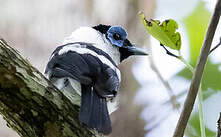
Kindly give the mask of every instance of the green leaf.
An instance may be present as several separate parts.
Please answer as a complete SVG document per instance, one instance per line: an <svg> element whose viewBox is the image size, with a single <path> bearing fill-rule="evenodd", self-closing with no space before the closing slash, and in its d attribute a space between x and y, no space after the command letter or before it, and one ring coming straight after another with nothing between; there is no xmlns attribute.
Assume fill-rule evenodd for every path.
<svg viewBox="0 0 221 137"><path fill-rule="evenodd" d="M216 90L220 90L221 92L221 83L220 85L221 79L221 71L219 69L220 65L218 64L212 64L212 62L210 61L208 61L205 68L203 75L202 86L202 90L206 90L205 91L211 88L211 89Z"/></svg>
<svg viewBox="0 0 221 137"><path fill-rule="evenodd" d="M221 91L221 83L220 85L221 77L221 71L219 70L220 64L214 64L209 60L208 60L206 65L204 71L202 79L202 84L203 98L204 100L209 97L209 96L213 94ZM179 76L184 78L188 80L191 80L192 78L192 73L186 68L184 68L184 69L177 73L176 76Z"/></svg>
<svg viewBox="0 0 221 137"><path fill-rule="evenodd" d="M177 28L178 28L178 24L173 20L172 19L166 20L161 23L159 22L161 21L151 19L150 21L147 21L143 13L141 13L142 20L145 27L148 32L155 38L160 41L161 44L175 50L180 50L181 46L181 37L179 32L176 32Z"/></svg>
<svg viewBox="0 0 221 137"><path fill-rule="evenodd" d="M185 28L186 28L189 40L190 48L190 63L193 65L195 65L200 52L201 47L203 43L203 40L205 36L206 31L209 21L210 15L211 15L209 11L205 8L205 3L201 1L201 3L200 1L194 11L183 20Z"/></svg>

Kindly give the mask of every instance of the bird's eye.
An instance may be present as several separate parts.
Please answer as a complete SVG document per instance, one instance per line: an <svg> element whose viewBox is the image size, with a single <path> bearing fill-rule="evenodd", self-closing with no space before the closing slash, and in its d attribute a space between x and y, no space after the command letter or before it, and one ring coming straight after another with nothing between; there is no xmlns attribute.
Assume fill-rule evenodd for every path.
<svg viewBox="0 0 221 137"><path fill-rule="evenodd" d="M126 32L122 27L118 26L113 26L111 27L110 27L106 34L107 39L109 40L111 44L118 47L122 47L127 36L127 33Z"/></svg>
<svg viewBox="0 0 221 137"><path fill-rule="evenodd" d="M122 39L120 34L116 33L114 33L113 36L114 39L117 40L121 40Z"/></svg>

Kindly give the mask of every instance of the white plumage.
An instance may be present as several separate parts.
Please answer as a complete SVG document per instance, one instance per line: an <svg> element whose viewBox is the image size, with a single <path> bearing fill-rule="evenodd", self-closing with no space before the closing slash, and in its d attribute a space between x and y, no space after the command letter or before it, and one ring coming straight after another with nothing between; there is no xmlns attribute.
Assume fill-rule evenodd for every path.
<svg viewBox="0 0 221 137"><path fill-rule="evenodd" d="M63 42L63 44L78 42L92 43L97 48L102 50L108 54L114 61L117 65L120 64L120 55L119 48L112 45L111 44L106 38L105 35L102 34L94 29L90 27L81 27L77 29L70 35L71 36L65 38Z"/></svg>

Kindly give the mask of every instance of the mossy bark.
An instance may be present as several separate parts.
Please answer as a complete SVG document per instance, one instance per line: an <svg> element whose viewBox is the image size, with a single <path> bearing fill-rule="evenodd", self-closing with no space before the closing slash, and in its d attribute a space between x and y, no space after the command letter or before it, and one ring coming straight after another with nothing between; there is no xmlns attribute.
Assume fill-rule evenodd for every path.
<svg viewBox="0 0 221 137"><path fill-rule="evenodd" d="M104 136L99 134L94 131L87 129L84 125L80 124L78 120L78 116L79 106L74 104L52 85L45 77L26 60L21 57L17 51L12 48L2 39L0 39L0 112L3 116L6 121L8 126L12 128L22 137L99 137Z"/></svg>

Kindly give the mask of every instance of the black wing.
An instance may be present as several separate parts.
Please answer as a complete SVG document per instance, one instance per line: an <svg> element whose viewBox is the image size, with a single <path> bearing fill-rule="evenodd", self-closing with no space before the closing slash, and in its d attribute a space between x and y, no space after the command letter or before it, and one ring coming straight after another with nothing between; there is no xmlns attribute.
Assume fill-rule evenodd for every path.
<svg viewBox="0 0 221 137"><path fill-rule="evenodd" d="M59 78L68 77L72 78L83 84L87 84L85 85L91 84L92 80L89 75L90 74L90 70L88 65L87 64L87 63L81 55L75 52L68 52L66 53L61 55L55 54L49 62L46 68L46 69L45 73L49 73L49 79L55 78Z"/></svg>
<svg viewBox="0 0 221 137"><path fill-rule="evenodd" d="M97 79L95 83L94 87L98 93L100 95L104 97L115 97L115 94L116 96L118 89L119 91L119 79L115 71L109 67L105 65L103 65L102 69L98 75Z"/></svg>
<svg viewBox="0 0 221 137"><path fill-rule="evenodd" d="M88 53L82 54L83 53L79 54L77 51L71 50L67 51L62 54L59 54L59 51L66 46L69 46L70 44L62 46L61 46L56 49L53 53L52 57L48 64L46 68L46 72L44 72L49 74L49 79L54 78L59 78L68 77L72 78L85 85L90 85L94 87L100 96L106 97L107 96L112 97L110 96L115 96L115 95L119 88L119 79L117 74L115 70L106 64L104 64L100 58L94 55L92 55ZM71 43L72 45L77 44L79 47L79 44L81 44L85 46L83 47L88 49L86 50L92 50L101 56L105 57L107 59L118 69L111 59L106 53L99 49L97 49L90 44L83 43Z"/></svg>
<svg viewBox="0 0 221 137"><path fill-rule="evenodd" d="M118 68L116 66L111 58L105 53L102 50L96 49L90 44L86 44L87 45L83 47L88 50L92 50L98 54L97 56L89 54L89 52L84 54L78 52L73 50L66 51L61 54L59 52L65 45L57 48L53 53L51 59L47 65L45 73L49 74L49 79L56 78L61 78L68 77L76 80L81 83L82 92L81 101L81 106L79 116L80 121L88 126L88 127L93 128L104 134L109 134L111 131L111 123L107 107L106 97L114 97L119 89L119 77L116 72ZM113 64L112 68L103 62L99 56L102 56L109 60ZM84 44L86 43L75 43L78 44Z"/></svg>

